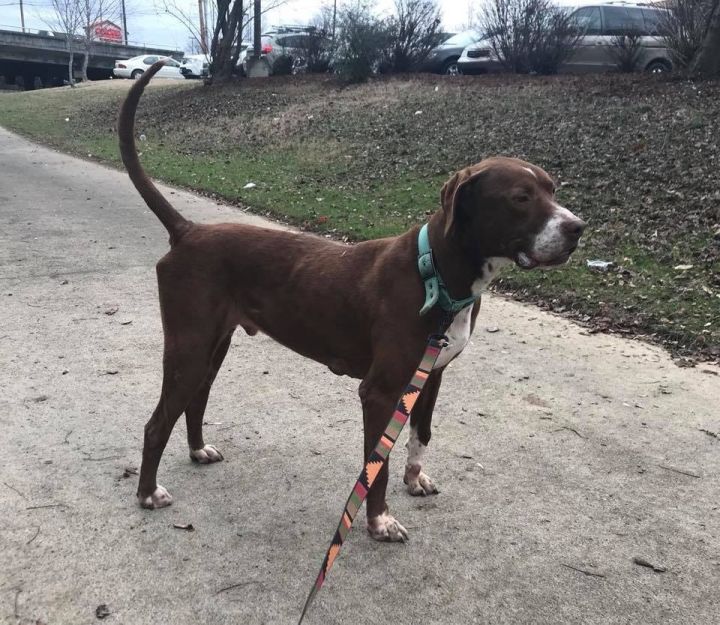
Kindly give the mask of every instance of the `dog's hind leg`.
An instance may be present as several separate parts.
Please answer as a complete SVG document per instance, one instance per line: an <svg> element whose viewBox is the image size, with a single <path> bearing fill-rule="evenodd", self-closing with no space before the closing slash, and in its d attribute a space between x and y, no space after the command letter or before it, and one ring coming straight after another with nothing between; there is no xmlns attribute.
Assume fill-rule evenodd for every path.
<svg viewBox="0 0 720 625"><path fill-rule="evenodd" d="M232 330L219 344L213 356L211 369L205 381L188 405L185 411L188 442L191 459L201 464L207 464L223 460L223 455L212 445L208 445L204 443L202 428L204 415L210 391L213 383L228 351L233 333Z"/></svg>
<svg viewBox="0 0 720 625"><path fill-rule="evenodd" d="M431 424L434 407L441 383L442 371L441 369L431 373L411 413L409 438L407 444L408 456L405 468L404 482L407 486L407 491L414 496L422 496L435 494L439 492L430 477L422 471L424 454L431 437Z"/></svg>

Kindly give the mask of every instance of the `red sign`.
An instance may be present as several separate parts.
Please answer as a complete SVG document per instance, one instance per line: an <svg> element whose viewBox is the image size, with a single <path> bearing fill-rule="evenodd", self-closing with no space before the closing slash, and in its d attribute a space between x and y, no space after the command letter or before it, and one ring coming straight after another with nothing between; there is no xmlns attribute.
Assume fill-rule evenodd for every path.
<svg viewBox="0 0 720 625"><path fill-rule="evenodd" d="M93 39L100 41L114 43L121 43L123 40L123 35L122 30L120 27L109 21L102 21L104 22L99 22L93 25Z"/></svg>

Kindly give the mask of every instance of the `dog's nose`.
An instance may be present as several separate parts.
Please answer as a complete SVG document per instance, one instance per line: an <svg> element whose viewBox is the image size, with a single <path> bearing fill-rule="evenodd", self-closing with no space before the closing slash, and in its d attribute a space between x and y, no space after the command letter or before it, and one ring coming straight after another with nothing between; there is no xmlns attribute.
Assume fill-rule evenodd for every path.
<svg viewBox="0 0 720 625"><path fill-rule="evenodd" d="M566 235L579 239L582 235L585 229L587 224L582 220L578 218L578 219L569 220L565 222L562 227Z"/></svg>

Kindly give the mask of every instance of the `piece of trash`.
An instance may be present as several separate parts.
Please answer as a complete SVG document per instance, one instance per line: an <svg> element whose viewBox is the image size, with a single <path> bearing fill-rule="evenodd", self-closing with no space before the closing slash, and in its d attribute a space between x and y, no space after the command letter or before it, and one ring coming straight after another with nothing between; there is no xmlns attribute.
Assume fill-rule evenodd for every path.
<svg viewBox="0 0 720 625"><path fill-rule="evenodd" d="M486 328L486 330L489 333L495 333L499 332L499 328L495 326L493 326Z"/></svg>
<svg viewBox="0 0 720 625"><path fill-rule="evenodd" d="M587 260L586 263L587 267L591 270L601 272L606 272L615 266L614 265L613 261L595 260Z"/></svg>
<svg viewBox="0 0 720 625"><path fill-rule="evenodd" d="M110 615L111 612L106 604L101 604L96 607L95 614L98 619L103 619Z"/></svg>
<svg viewBox="0 0 720 625"><path fill-rule="evenodd" d="M247 189L251 189L256 187L257 186L255 183L249 182L251 183L248 183L242 188Z"/></svg>
<svg viewBox="0 0 720 625"><path fill-rule="evenodd" d="M437 92L439 91L439 86L435 86L434 91Z"/></svg>
<svg viewBox="0 0 720 625"><path fill-rule="evenodd" d="M679 271L683 271L688 270L693 268L695 266L692 264L680 264L682 265L677 265L672 269Z"/></svg>
<svg viewBox="0 0 720 625"><path fill-rule="evenodd" d="M147 138L145 134L140 134L139 139L141 141L146 141Z"/></svg>
<svg viewBox="0 0 720 625"><path fill-rule="evenodd" d="M421 115L423 112L422 110L418 110L413 114L417 115Z"/></svg>
<svg viewBox="0 0 720 625"><path fill-rule="evenodd" d="M125 320L120 322L120 325L130 325L132 322L132 320Z"/></svg>
<svg viewBox="0 0 720 625"><path fill-rule="evenodd" d="M127 478L131 475L138 475L138 471L137 468L131 467L126 467L122 473L122 477Z"/></svg>
<svg viewBox="0 0 720 625"><path fill-rule="evenodd" d="M105 314L109 316L114 315L119 310L118 306L114 306L105 310L104 313Z"/></svg>
<svg viewBox="0 0 720 625"><path fill-rule="evenodd" d="M174 528L192 532L193 530L194 532L194 527L192 524L188 523L189 524L173 524Z"/></svg>
<svg viewBox="0 0 720 625"><path fill-rule="evenodd" d="M666 567L655 565L651 563L643 558L639 557L634 557L633 562L637 565L652 569L653 571L662 573L667 571Z"/></svg>

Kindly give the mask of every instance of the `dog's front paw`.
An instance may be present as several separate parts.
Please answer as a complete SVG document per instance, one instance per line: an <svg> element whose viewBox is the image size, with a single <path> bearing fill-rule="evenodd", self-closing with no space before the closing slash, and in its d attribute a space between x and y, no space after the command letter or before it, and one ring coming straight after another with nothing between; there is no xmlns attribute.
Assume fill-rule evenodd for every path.
<svg viewBox="0 0 720 625"><path fill-rule="evenodd" d="M222 454L212 445L205 445L203 448L195 450L190 449L190 456L192 460L201 464L207 464L221 461L224 459Z"/></svg>
<svg viewBox="0 0 720 625"><path fill-rule="evenodd" d="M384 513L376 517L368 519L367 524L367 530L371 537L376 540L386 542L403 542L408 539L408 532L394 517L386 513Z"/></svg>
<svg viewBox="0 0 720 625"><path fill-rule="evenodd" d="M158 484L151 495L144 497L138 495L139 504L142 508L153 509L162 508L171 505L173 500L172 497L164 487Z"/></svg>
<svg viewBox="0 0 720 625"><path fill-rule="evenodd" d="M418 469L414 469L411 467L407 467L404 478L404 482L407 486L408 493L413 496L424 496L438 494L439 492L437 488L429 476Z"/></svg>

